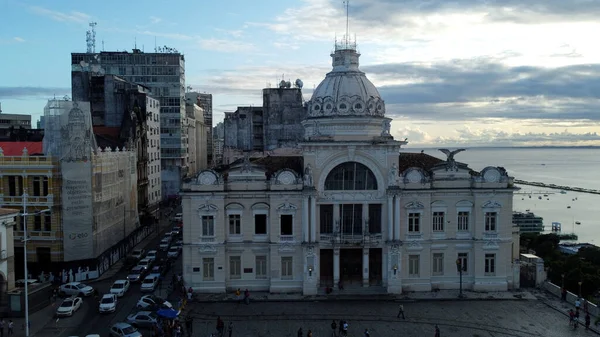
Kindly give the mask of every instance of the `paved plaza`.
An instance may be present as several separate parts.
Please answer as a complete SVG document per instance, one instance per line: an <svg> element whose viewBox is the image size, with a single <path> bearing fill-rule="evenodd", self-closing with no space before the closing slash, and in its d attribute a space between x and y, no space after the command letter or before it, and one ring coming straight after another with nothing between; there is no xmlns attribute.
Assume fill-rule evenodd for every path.
<svg viewBox="0 0 600 337"><path fill-rule="evenodd" d="M406 320L396 318L399 302L355 301L301 302L258 302L247 305L229 302L221 303L196 303L187 308L194 319L194 336L209 336L211 332L216 332L216 320L219 315L225 322L225 327L232 321L234 326L232 337L243 337L247 336L260 337L272 336L285 337L297 337L297 331L301 327L306 337L308 330L312 330L314 337L331 336L332 332L330 327L332 320L346 319L349 324L349 336L362 337L364 330L368 328L372 337L387 336L417 337L434 336L434 327L438 324L442 337L494 337L513 336L517 337L534 336L554 337L577 336L591 336L596 334L580 326L575 332L568 324L568 317L537 300L505 301L447 301L403 302L406 315Z"/></svg>

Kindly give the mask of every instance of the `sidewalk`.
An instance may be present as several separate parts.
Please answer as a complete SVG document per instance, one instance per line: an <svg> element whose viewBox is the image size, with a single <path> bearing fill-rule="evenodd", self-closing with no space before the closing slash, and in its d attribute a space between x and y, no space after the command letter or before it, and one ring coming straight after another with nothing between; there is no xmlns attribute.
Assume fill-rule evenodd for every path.
<svg viewBox="0 0 600 337"><path fill-rule="evenodd" d="M532 289L531 291L534 296L542 303L555 310L561 313L565 316L565 325L568 321L569 317L569 310L571 309L575 310L575 306L567 302L563 301L558 297L549 292L542 289ZM596 333L596 334L600 334L600 327L593 323L599 318L591 314L591 319L590 330ZM585 314L580 314L579 320L581 325L580 328L585 330Z"/></svg>

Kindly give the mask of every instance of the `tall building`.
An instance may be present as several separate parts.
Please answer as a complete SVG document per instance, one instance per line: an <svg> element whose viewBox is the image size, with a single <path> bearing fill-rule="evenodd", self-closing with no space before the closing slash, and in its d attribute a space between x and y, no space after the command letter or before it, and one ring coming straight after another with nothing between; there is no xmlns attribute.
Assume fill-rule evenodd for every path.
<svg viewBox="0 0 600 337"><path fill-rule="evenodd" d="M176 197L180 187L181 178L187 175L188 167L188 149L187 130L185 126L185 61L183 55L171 48L164 48L165 52L146 53L136 48L130 52L71 53L72 72L87 71L97 74L105 74L116 75L130 82L141 84L150 88L153 95L160 101L161 149L162 198ZM74 88L83 84L76 83L76 77L72 77Z"/></svg>
<svg viewBox="0 0 600 337"><path fill-rule="evenodd" d="M16 129L22 128L27 129L31 129L31 115L21 114L14 114L0 113L0 130L4 130L8 129L12 127Z"/></svg>
<svg viewBox="0 0 600 337"><path fill-rule="evenodd" d="M462 150L444 150L445 158L441 159L420 153L408 153L401 150L406 141L395 140L390 133L391 119L385 116L385 104L376 88L359 69L359 55L354 44L337 44L331 56L333 68L314 91L301 124L304 130L297 154L288 147L289 155L282 150L253 159L249 154L231 164L200 172L196 179L184 183L182 191L183 219L183 258L185 283L200 292L230 292L237 288L273 292L297 292L313 296L321 289L342 284L346 290L371 288L378 292L395 293L463 288L478 291L504 291L518 284L518 268L512 248L518 241L513 232L512 217L514 182L503 168L490 166L478 173L454 158ZM457 260L462 272L457 271Z"/></svg>
<svg viewBox="0 0 600 337"><path fill-rule="evenodd" d="M203 111L204 117L204 124L207 128L206 144L207 154L207 163L211 166L215 165L213 155L213 135L212 137L213 118L212 94L193 92L186 93L186 98L188 102L197 104Z"/></svg>
<svg viewBox="0 0 600 337"><path fill-rule="evenodd" d="M199 171L207 168L207 139L208 129L205 125L204 120L204 114L202 109L196 103L186 103L188 135L189 145L188 144L190 163L190 176L195 176Z"/></svg>

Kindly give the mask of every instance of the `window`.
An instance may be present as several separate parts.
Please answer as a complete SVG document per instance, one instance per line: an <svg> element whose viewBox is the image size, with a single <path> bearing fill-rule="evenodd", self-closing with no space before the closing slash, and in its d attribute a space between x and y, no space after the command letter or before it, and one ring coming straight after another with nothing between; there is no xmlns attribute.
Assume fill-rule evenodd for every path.
<svg viewBox="0 0 600 337"><path fill-rule="evenodd" d="M280 227L281 235L293 235L293 215L286 214L282 214L281 216L280 214Z"/></svg>
<svg viewBox="0 0 600 337"><path fill-rule="evenodd" d="M242 234L241 233L241 215L237 214L230 214L229 217L229 234L238 235Z"/></svg>
<svg viewBox="0 0 600 337"><path fill-rule="evenodd" d="M468 253L458 253L458 259L461 263L463 273L467 273L468 271Z"/></svg>
<svg viewBox="0 0 600 337"><path fill-rule="evenodd" d="M409 213L408 216L408 232L420 232L420 213Z"/></svg>
<svg viewBox="0 0 600 337"><path fill-rule="evenodd" d="M458 213L458 217L457 221L458 225L458 231L468 231L469 229L469 212L463 211L459 211Z"/></svg>
<svg viewBox="0 0 600 337"><path fill-rule="evenodd" d="M349 235L363 235L363 230L364 222L362 214L362 204L344 204L339 206L340 213L341 227L340 229L341 233Z"/></svg>
<svg viewBox="0 0 600 337"><path fill-rule="evenodd" d="M433 256L433 267L432 274L435 275L443 275L443 270L444 254L442 253L434 253Z"/></svg>
<svg viewBox="0 0 600 337"><path fill-rule="evenodd" d="M419 277L419 268L420 256L418 255L409 255L409 277L411 277L415 278Z"/></svg>
<svg viewBox="0 0 600 337"><path fill-rule="evenodd" d="M214 279L214 258L203 258L203 281L213 281Z"/></svg>
<svg viewBox="0 0 600 337"><path fill-rule="evenodd" d="M491 276L495 275L495 254L485 254L485 275L487 276Z"/></svg>
<svg viewBox="0 0 600 337"><path fill-rule="evenodd" d="M40 196L41 190L41 182L40 177L34 177L33 180L33 196Z"/></svg>
<svg viewBox="0 0 600 337"><path fill-rule="evenodd" d="M8 176L9 188L9 196L21 196L23 193L23 177L21 176Z"/></svg>
<svg viewBox="0 0 600 337"><path fill-rule="evenodd" d="M42 196L46 196L49 194L49 190L48 183L49 185L48 177L43 177L42 186Z"/></svg>
<svg viewBox="0 0 600 337"><path fill-rule="evenodd" d="M282 257L281 260L281 279L285 280L289 280L293 279L293 258L291 257Z"/></svg>
<svg viewBox="0 0 600 337"><path fill-rule="evenodd" d="M265 214L255 214L254 216L255 230L255 234L260 235L266 235L267 233L267 215Z"/></svg>
<svg viewBox="0 0 600 337"><path fill-rule="evenodd" d="M382 205L380 204L369 204L368 207L368 221L369 219L368 226L368 232L374 234L380 234L381 232L381 223Z"/></svg>
<svg viewBox="0 0 600 337"><path fill-rule="evenodd" d="M355 162L346 162L335 167L328 175L325 182L325 190L377 190L377 181L372 171L363 164Z"/></svg>
<svg viewBox="0 0 600 337"><path fill-rule="evenodd" d="M256 279L266 279L267 277L267 257L265 256L256 256L255 263L256 272L255 275Z"/></svg>
<svg viewBox="0 0 600 337"><path fill-rule="evenodd" d="M202 236L206 236L210 237L215 235L214 232L214 217L212 216L202 216Z"/></svg>
<svg viewBox="0 0 600 337"><path fill-rule="evenodd" d="M51 231L51 225L52 219L51 215L45 215L44 218L44 225L43 230L46 231Z"/></svg>
<svg viewBox="0 0 600 337"><path fill-rule="evenodd" d="M320 205L320 211L319 215L320 219L320 233L325 234L329 234L333 233L333 205L329 204L330 205Z"/></svg>
<svg viewBox="0 0 600 337"><path fill-rule="evenodd" d="M486 212L485 215L485 231L496 231L497 216L497 212Z"/></svg>
<svg viewBox="0 0 600 337"><path fill-rule="evenodd" d="M433 231L444 231L445 212L433 212L432 217L433 227Z"/></svg>
<svg viewBox="0 0 600 337"><path fill-rule="evenodd" d="M241 279L241 257L239 256L232 256L231 258L230 256L229 267L229 271L230 279Z"/></svg>
<svg viewBox="0 0 600 337"><path fill-rule="evenodd" d="M42 216L38 214L34 216L34 231L41 231L42 223Z"/></svg>

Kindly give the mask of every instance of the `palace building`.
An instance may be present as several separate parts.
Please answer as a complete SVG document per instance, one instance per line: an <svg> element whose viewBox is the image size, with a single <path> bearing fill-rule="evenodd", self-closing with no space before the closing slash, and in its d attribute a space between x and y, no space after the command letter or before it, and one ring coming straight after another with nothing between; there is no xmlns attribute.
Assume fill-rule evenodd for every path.
<svg viewBox="0 0 600 337"><path fill-rule="evenodd" d="M183 182L182 191L184 247L183 251L184 281L198 292L229 292L237 288L273 292L300 292L307 296L322 293L326 287L333 287L335 292L369 287L382 292L425 291L460 288L482 291L503 291L518 286L518 269L512 221L513 180L502 167L487 167L478 173L454 158L461 150L442 150L446 157L441 159L421 153L409 153L401 148L408 142L395 140L390 133L391 118L385 116L386 106L377 89L359 69L359 55L355 44L337 44L331 56L333 68L315 90L306 107L306 117L303 121L304 137L296 149L279 149L258 157L247 155L229 164L202 171L194 178ZM346 290L337 290L340 283ZM463 269L457 270L458 261Z"/></svg>

